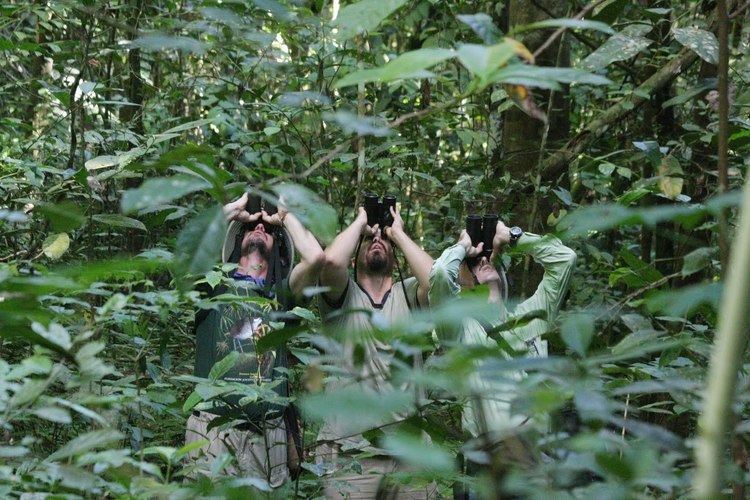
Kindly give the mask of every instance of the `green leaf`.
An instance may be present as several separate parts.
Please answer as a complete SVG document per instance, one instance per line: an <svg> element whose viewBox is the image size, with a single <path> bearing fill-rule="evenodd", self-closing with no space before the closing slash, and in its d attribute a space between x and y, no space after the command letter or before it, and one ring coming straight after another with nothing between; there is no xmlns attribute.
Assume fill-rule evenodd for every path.
<svg viewBox="0 0 750 500"><path fill-rule="evenodd" d="M566 316L561 325L561 337L567 347L581 356L585 356L594 334L594 316L584 313L575 313Z"/></svg>
<svg viewBox="0 0 750 500"><path fill-rule="evenodd" d="M148 179L137 188L126 191L122 197L121 206L122 213L131 213L139 210L156 208L166 204L190 193L210 188L210 183L200 177L189 175L178 175L173 177Z"/></svg>
<svg viewBox="0 0 750 500"><path fill-rule="evenodd" d="M455 461L452 455L447 450L440 446L427 442L419 435L414 435L403 433L386 435L382 441L382 447L389 452L389 454L407 464L412 468L416 470L423 470L439 472L449 472L455 470Z"/></svg>
<svg viewBox="0 0 750 500"><path fill-rule="evenodd" d="M363 391L358 387L350 386L340 389L306 396L302 400L302 408L306 415L313 418L322 420L334 418L341 424L345 432L359 432L393 418L393 414L404 412L413 406L413 395L405 391L384 391L377 393Z"/></svg>
<svg viewBox="0 0 750 500"><path fill-rule="evenodd" d="M338 17L332 24L338 28L337 38L341 40L346 40L364 32L373 32L381 22L393 12L404 4L407 0L361 0L358 2L347 5L340 10Z"/></svg>
<svg viewBox="0 0 750 500"><path fill-rule="evenodd" d="M346 133L355 133L361 136L367 136L384 137L394 134L393 130L387 127L387 123L383 120L376 117L358 116L352 113L344 111L339 111L335 113L326 113L322 116L325 120L337 122Z"/></svg>
<svg viewBox="0 0 750 500"><path fill-rule="evenodd" d="M672 155L662 157L658 170L659 176L659 188L666 197L672 200L676 199L682 192L683 184L683 170L678 160Z"/></svg>
<svg viewBox="0 0 750 500"><path fill-rule="evenodd" d="M141 37L133 41L129 47L138 48L146 51L178 50L180 51L200 55L205 52L205 47L203 43L195 39L184 36L177 36L158 34L149 34Z"/></svg>
<svg viewBox="0 0 750 500"><path fill-rule="evenodd" d="M224 215L220 206L215 206L205 210L188 222L184 229L179 234L175 252L178 274L183 275L189 274L194 275L204 274L210 270L219 257L226 231L227 226Z"/></svg>
<svg viewBox="0 0 750 500"><path fill-rule="evenodd" d="M183 412L187 412L191 410L200 402L202 401L202 398L198 392L193 391L184 402L182 409Z"/></svg>
<svg viewBox="0 0 750 500"><path fill-rule="evenodd" d="M41 203L36 206L35 211L40 212L51 224L54 231L65 232L71 231L80 227L85 223L85 218L75 204L71 202L63 202L58 204Z"/></svg>
<svg viewBox="0 0 750 500"><path fill-rule="evenodd" d="M695 312L697 308L703 305L709 305L718 311L721 298L722 288L722 283L714 282L716 283L703 283L684 287L674 291L657 292L647 297L646 302L649 311L654 312L662 312L671 316L680 317L686 317Z"/></svg>
<svg viewBox="0 0 750 500"><path fill-rule="evenodd" d="M336 88L374 81L381 82L387 82L400 79L425 76L424 70L454 56L455 52L449 49L433 48L423 48L411 52L407 52L392 60L380 67L371 69L361 70L347 75L336 83Z"/></svg>
<svg viewBox="0 0 750 500"><path fill-rule="evenodd" d="M57 407L41 407L43 408L38 408L33 411L35 415L41 418L49 421L63 424L67 424L71 423L71 418L69 413L67 410Z"/></svg>
<svg viewBox="0 0 750 500"><path fill-rule="evenodd" d="M49 258L53 260L57 260L68 250L70 243L70 239L67 233L58 233L48 236L44 241L42 247L43 253Z"/></svg>
<svg viewBox="0 0 750 500"><path fill-rule="evenodd" d="M626 60L632 58L653 43L653 40L641 36L633 35L629 35L622 32L612 36L603 44L585 58L582 62L582 67L587 70L594 71L602 69L614 62Z"/></svg>
<svg viewBox="0 0 750 500"><path fill-rule="evenodd" d="M172 461L179 461L179 460L193 451L201 448L208 445L210 441L206 439L201 439L187 444L176 450L172 456Z"/></svg>
<svg viewBox="0 0 750 500"><path fill-rule="evenodd" d="M297 216L302 223L308 229L324 244L330 243L338 232L336 211L317 195L305 187L295 184L286 183L272 188L276 193L290 212Z"/></svg>
<svg viewBox="0 0 750 500"><path fill-rule="evenodd" d="M23 446L0 446L0 458L15 458L24 456L29 453L29 449Z"/></svg>
<svg viewBox="0 0 750 500"><path fill-rule="evenodd" d="M469 26L482 40L485 44L490 45L495 43L502 37L502 33L494 24L491 17L484 13L478 13L473 15L465 14L456 16L459 20Z"/></svg>
<svg viewBox="0 0 750 500"><path fill-rule="evenodd" d="M102 224L110 226L129 228L136 229L143 231L147 231L146 226L141 221L118 214L97 214L90 217L95 221Z"/></svg>
<svg viewBox="0 0 750 500"><path fill-rule="evenodd" d="M561 18L559 19L549 19L525 25L519 26L513 28L513 33L519 33L531 30L562 27L570 29L582 29L600 31L609 34L615 34L614 30L607 24L599 21L576 19Z"/></svg>
<svg viewBox="0 0 750 500"><path fill-rule="evenodd" d="M209 379L215 381L219 379L231 369L234 367L238 359L239 359L240 353L236 351L232 351L220 360L215 363L211 369L208 376Z"/></svg>
<svg viewBox="0 0 750 500"><path fill-rule="evenodd" d="M460 44L457 50L457 55L462 64L475 76L482 82L487 82L492 73L512 59L516 54L514 44L509 41L504 41L495 45L487 46L472 44Z"/></svg>
<svg viewBox="0 0 750 500"><path fill-rule="evenodd" d="M675 38L679 43L695 52L700 58L709 63L714 65L718 64L719 56L719 46L718 41L713 33L699 28L690 27L688 28L674 28L672 32Z"/></svg>
<svg viewBox="0 0 750 500"><path fill-rule="evenodd" d="M126 437L116 429L102 429L89 432L78 436L50 455L44 461L51 462L75 456L94 449L107 447L109 445Z"/></svg>
<svg viewBox="0 0 750 500"><path fill-rule="evenodd" d="M87 171L96 170L112 166L119 165L121 159L120 156L114 155L102 155L86 161L85 163L85 167Z"/></svg>
<svg viewBox="0 0 750 500"><path fill-rule="evenodd" d="M700 271L711 265L712 258L717 253L715 248L702 247L691 252L684 257L683 267L681 272L683 276L688 276Z"/></svg>
<svg viewBox="0 0 750 500"><path fill-rule="evenodd" d="M492 81L497 82L510 83L536 87L549 88L549 82L560 83L574 83L594 85L604 85L612 83L608 78L573 68L563 68L532 66L524 64L512 64L498 71L492 75Z"/></svg>

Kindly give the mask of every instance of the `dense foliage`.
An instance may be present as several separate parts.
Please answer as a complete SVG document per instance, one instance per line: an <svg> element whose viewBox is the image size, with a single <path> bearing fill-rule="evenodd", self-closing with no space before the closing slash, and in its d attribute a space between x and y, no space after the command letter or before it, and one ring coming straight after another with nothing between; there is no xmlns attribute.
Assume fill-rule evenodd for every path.
<svg viewBox="0 0 750 500"><path fill-rule="evenodd" d="M368 436L415 470L402 481L435 480L445 496L455 484L470 483L491 498L507 493L603 498L687 495L695 468L693 452L705 378L721 305L726 242L732 239L750 151L750 56L745 2L729 2L728 168L716 167L720 135L716 1L535 1L339 0L145 1L0 1L0 319L0 496L17 497L27 491L81 497L263 494L264 483L223 474L228 461L217 462L210 479L194 479L183 438L188 410L225 392L219 367L208 380L194 377L193 312L211 305L194 290L196 281L215 286L225 278L217 262L226 225L219 207L252 185L272 198L281 194L324 245L352 219L365 191L397 194L408 231L434 257L454 241L468 212L496 211L505 220L537 233L556 232L579 256L569 298L549 340L549 359L504 358L498 350L437 346L430 333L437 322L450 329L479 306L470 300L430 312L378 334L402 353L420 349L428 360L423 371L399 364L392 377L421 384L429 396L414 415L386 436L376 428ZM460 430L460 402L471 395L462 383L481 358L488 373L524 370L514 408L549 424L549 433L518 435L532 457L530 465L506 464L506 450L479 451ZM312 451L319 421L333 412L355 419L374 418L411 404L402 394L324 393L319 346L336 341L321 323L314 304L296 310L306 328L275 332L268 344L288 342L301 363L294 368L294 386L305 415L305 445ZM733 409L732 444L722 473L740 498L749 471L746 446L750 417L743 373ZM527 259L507 256L513 297L529 296L541 274ZM269 495L319 496L321 470L309 456L300 479ZM489 466L492 476L468 476L455 465L457 453ZM262 386L253 397L276 397Z"/></svg>

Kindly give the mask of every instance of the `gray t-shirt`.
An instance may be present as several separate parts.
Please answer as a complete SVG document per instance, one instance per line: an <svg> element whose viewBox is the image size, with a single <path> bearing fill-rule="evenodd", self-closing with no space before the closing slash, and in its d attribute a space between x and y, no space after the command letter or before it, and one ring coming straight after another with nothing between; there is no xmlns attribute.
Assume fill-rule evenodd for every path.
<svg viewBox="0 0 750 500"><path fill-rule="evenodd" d="M321 298L321 313L325 319L332 311L338 311L339 316L332 318L328 326L346 334L342 343L344 352L337 359L335 368L345 373L337 379L328 381L327 390L334 390L355 385L362 390L380 393L395 389L389 381L390 371L390 363L395 353L391 346L378 340L373 333L373 323L382 329L392 324L405 322L410 316L409 306L405 298L405 291L413 308L418 304L417 296L418 284L415 277L394 283L381 304L374 303L368 294L350 277L346 290L339 304L331 304ZM335 441L344 449L351 447L361 449L372 449L361 435L352 435L367 429L357 427L357 423L344 419L332 418L325 422L318 436L319 441ZM360 367L354 361L354 349L359 344L363 351L363 360ZM421 356L414 356L414 367L421 366ZM394 420L401 418L394 414ZM353 309L357 312L345 312Z"/></svg>

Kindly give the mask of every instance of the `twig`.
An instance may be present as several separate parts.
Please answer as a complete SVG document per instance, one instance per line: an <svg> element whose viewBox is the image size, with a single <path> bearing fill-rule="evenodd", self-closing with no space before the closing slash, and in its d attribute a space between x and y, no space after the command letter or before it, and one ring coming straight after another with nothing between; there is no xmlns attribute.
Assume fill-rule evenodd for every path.
<svg viewBox="0 0 750 500"><path fill-rule="evenodd" d="M538 57L545 50L560 36L562 35L567 28L563 26L559 28L554 32L548 38L539 48L537 48L533 54L534 58ZM578 20L583 18L589 12L602 3L607 0L598 0L585 7L577 14L572 18Z"/></svg>

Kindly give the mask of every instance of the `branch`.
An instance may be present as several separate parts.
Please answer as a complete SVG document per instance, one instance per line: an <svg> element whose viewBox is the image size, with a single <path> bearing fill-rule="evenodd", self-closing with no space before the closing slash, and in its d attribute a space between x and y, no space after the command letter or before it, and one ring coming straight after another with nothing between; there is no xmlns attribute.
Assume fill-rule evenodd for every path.
<svg viewBox="0 0 750 500"><path fill-rule="evenodd" d="M542 164L541 172L546 179L557 175L574 159L608 131L610 126L617 123L630 114L639 106L646 102L653 93L670 83L675 77L689 68L698 58L697 54L689 49L685 48L673 59L666 64L627 96L623 98L614 105L600 114L596 119L592 121L562 149L549 156Z"/></svg>
<svg viewBox="0 0 750 500"><path fill-rule="evenodd" d="M562 35L567 28L563 26L552 33L548 39L538 48L537 48L533 54L534 58L536 58L548 48L558 37ZM602 3L607 0L598 0L583 8L580 12L573 17L573 19L579 20L586 16L586 14Z"/></svg>

